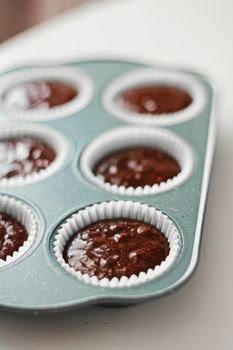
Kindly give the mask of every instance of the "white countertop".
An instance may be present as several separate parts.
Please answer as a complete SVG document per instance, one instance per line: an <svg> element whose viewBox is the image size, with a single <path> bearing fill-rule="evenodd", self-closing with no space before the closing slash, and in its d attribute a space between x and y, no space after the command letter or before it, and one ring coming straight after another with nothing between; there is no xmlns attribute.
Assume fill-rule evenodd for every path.
<svg viewBox="0 0 233 350"><path fill-rule="evenodd" d="M0 70L15 64L44 60L60 61L99 56L112 57L117 56L135 59L143 59L156 63L180 65L206 73L215 81L219 91L219 114L218 142L205 220L199 265L194 275L184 286L173 294L166 297L128 308L111 308L89 307L70 313L38 317L0 312L0 348L5 350L74 349L139 349L143 348L154 349L192 350L196 349L227 350L233 348L233 228L230 219L233 207L233 191L231 181L233 177L233 108L232 104L233 56L233 4L232 0L121 0L116 1L95 2L35 28L7 42L0 47Z"/></svg>

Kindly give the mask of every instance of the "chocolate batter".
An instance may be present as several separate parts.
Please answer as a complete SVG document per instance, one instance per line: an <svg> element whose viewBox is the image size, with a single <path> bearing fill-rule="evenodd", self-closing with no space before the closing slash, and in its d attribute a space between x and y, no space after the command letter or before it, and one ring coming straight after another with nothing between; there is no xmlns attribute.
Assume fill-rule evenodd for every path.
<svg viewBox="0 0 233 350"><path fill-rule="evenodd" d="M147 86L137 87L127 90L120 95L119 101L122 106L132 112L135 112L141 114L154 115L177 112L186 108L191 104L192 100L189 94L183 90L175 87L169 86L151 85L153 86Z"/></svg>
<svg viewBox="0 0 233 350"><path fill-rule="evenodd" d="M156 227L141 221L121 218L123 219L114 219L99 221L88 226L75 233L68 242L64 251L64 258L67 263L77 271L90 276L97 276L99 280L105 277L109 279L115 277L120 278L125 275L129 277L133 274L138 275L141 271L145 272L150 268L154 269L155 265L159 265L164 261L168 255L170 250L169 243L164 234L159 231Z"/></svg>
<svg viewBox="0 0 233 350"><path fill-rule="evenodd" d="M118 186L133 187L135 188L139 186L144 187L147 185L151 186L160 183L176 176L181 170L178 162L166 153L157 149L146 147L132 147L132 148L120 150L107 156L99 161L94 168L95 175L103 177L104 181Z"/></svg>
<svg viewBox="0 0 233 350"><path fill-rule="evenodd" d="M22 224L18 221L12 217L4 213L0 213L0 259L6 260L7 255L12 256L15 251L18 251L19 247L23 245L24 241L26 241L28 236L26 230Z"/></svg>
<svg viewBox="0 0 233 350"><path fill-rule="evenodd" d="M7 105L11 108L15 108L24 110L40 108L38 109L49 109L58 106L62 105L74 99L78 94L78 92L75 87L65 82L48 80L49 81L34 81L19 85L16 86L10 89L4 94L3 99Z"/></svg>
<svg viewBox="0 0 233 350"><path fill-rule="evenodd" d="M49 166L50 163L54 160L56 156L55 152L52 147L47 144L43 141L39 139L25 136L26 137L20 137L4 139L0 140L0 179L14 177L20 175L25 176L34 172L38 172L43 169Z"/></svg>

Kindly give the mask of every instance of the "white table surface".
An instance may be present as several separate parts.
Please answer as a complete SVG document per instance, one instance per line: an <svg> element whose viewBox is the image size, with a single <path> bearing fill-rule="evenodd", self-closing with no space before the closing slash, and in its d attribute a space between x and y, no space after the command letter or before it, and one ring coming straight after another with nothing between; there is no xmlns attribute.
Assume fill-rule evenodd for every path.
<svg viewBox="0 0 233 350"><path fill-rule="evenodd" d="M118 56L183 66L199 70L213 78L219 89L219 117L218 141L207 208L198 268L188 283L172 295L132 307L119 309L94 307L83 308L75 312L53 316L26 316L0 312L0 348L5 350L50 349L62 350L67 349L142 349L195 349L227 350L233 348L233 229L231 220L233 205L233 191L232 187L233 169L232 155L233 151L233 108L232 104L233 56L233 4L231 0L122 0L121 1L93 2L89 5L44 24L17 37L0 46L0 69L19 63L45 60L60 61L85 57L108 56Z"/></svg>

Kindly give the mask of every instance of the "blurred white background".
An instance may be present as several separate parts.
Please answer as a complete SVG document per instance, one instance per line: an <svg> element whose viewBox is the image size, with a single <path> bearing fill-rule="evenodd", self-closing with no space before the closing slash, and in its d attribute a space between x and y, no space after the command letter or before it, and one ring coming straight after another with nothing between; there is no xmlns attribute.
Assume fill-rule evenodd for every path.
<svg viewBox="0 0 233 350"><path fill-rule="evenodd" d="M92 1L3 43L0 47L0 69L23 62L42 61L58 61L77 59L84 57L109 56L144 60L154 63L175 65L198 70L207 74L214 80L218 89L218 140L204 227L199 264L197 270L190 280L179 290L172 295L130 308L118 309L90 307L66 314L38 317L0 313L0 348L5 350L50 349L62 350L67 349L140 349L144 348L153 349L192 350L196 349L231 350L233 342L233 258L232 249L233 245L232 222L233 194L231 180L233 176L233 121L232 92L233 70L233 19L233 0L135 0L113 1Z"/></svg>

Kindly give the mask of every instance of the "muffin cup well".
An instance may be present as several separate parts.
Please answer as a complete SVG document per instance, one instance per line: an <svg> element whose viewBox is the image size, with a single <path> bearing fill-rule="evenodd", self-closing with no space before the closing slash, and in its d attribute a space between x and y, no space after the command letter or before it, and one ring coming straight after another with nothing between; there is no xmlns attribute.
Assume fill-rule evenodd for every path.
<svg viewBox="0 0 233 350"><path fill-rule="evenodd" d="M69 116L74 113L79 111L85 107L91 99L93 92L93 83L87 74L80 69L68 67L38 67L36 68L28 68L18 71L10 73L0 78L0 111L5 114L16 118L33 120L44 120L55 119ZM3 95L10 88L20 84L31 82L38 80L51 80L58 81L70 84L78 90L78 95L70 101L59 106L56 106L46 110L38 108L27 110L21 110L13 107L11 108L4 103Z"/></svg>
<svg viewBox="0 0 233 350"><path fill-rule="evenodd" d="M34 243L37 237L38 233L38 223L36 217L30 208L19 200L5 195L0 195L0 212L7 214L20 222L25 228L27 232L28 236L27 240L23 244L18 250L14 252L12 256L8 255L6 260L0 259L0 267L5 266L13 262L26 253Z"/></svg>
<svg viewBox="0 0 233 350"><path fill-rule="evenodd" d="M150 195L170 190L185 182L191 174L193 168L194 160L192 149L184 140L175 134L168 130L162 129L153 129L146 127L137 127L123 126L106 132L100 135L96 138L86 147L81 156L80 161L80 165L83 175L92 183L106 190L117 194L126 195ZM94 166L103 158L109 154L122 149L126 149L134 146L147 146L162 150L174 158L179 163L181 170L178 175L164 182L150 186L148 185L144 187L132 187L118 186L104 181L102 177L94 174L93 171Z"/></svg>
<svg viewBox="0 0 233 350"><path fill-rule="evenodd" d="M103 104L108 112L114 116L128 123L144 125L161 126L171 125L181 123L198 116L202 111L206 102L206 92L204 86L194 77L186 73L164 70L164 71L151 68L141 68L122 75L109 83L104 92L102 98ZM179 88L187 92L190 96L192 100L191 104L182 110L173 113L153 114L142 114L127 110L126 108L119 103L118 99L121 93L129 89L146 85L159 85L175 87Z"/></svg>
<svg viewBox="0 0 233 350"><path fill-rule="evenodd" d="M62 134L53 128L42 125L28 124L2 124L0 131L0 140L3 139L15 137L34 137L39 139L43 141L49 145L53 148L56 154L56 158L49 164L47 168L42 169L38 172L33 172L25 176L18 175L14 177L8 178L4 178L0 180L0 187L11 187L25 185L39 181L49 176L54 173L62 167L68 156L69 150L69 145L67 141Z"/></svg>
<svg viewBox="0 0 233 350"><path fill-rule="evenodd" d="M118 201L104 202L87 207L84 209L80 210L67 219L58 229L54 241L54 252L57 260L62 267L72 276L84 282L96 286L112 288L123 288L136 286L153 280L165 273L175 262L179 254L181 247L181 237L176 226L165 214L158 210L145 204L141 204L140 202L124 201ZM140 272L138 276L134 274L129 277L123 276L119 279L115 277L109 280L108 278L98 279L96 275L91 277L87 274L83 274L79 271L77 271L66 262L63 257L63 252L66 244L72 235L79 230L97 221L107 219L112 219L114 218L126 218L140 220L150 224L158 228L168 239L170 247L170 252L166 259L159 265L153 269L149 268L146 272Z"/></svg>

